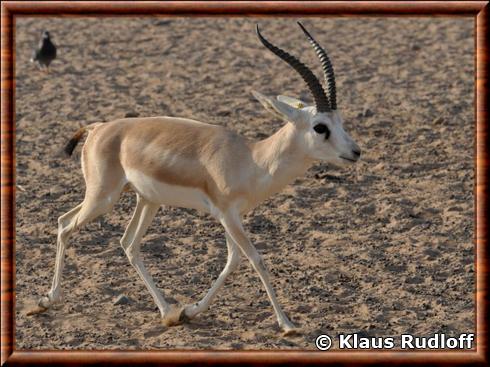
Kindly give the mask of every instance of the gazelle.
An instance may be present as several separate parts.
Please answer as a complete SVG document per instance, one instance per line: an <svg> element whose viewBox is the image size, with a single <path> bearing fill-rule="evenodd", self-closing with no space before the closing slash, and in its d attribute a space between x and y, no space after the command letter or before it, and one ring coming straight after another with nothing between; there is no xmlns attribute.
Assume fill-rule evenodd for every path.
<svg viewBox="0 0 490 367"><path fill-rule="evenodd" d="M81 156L82 171L86 182L86 190L83 202L59 218L56 261L53 283L49 293L38 301L39 313L61 301L61 279L67 242L73 231L99 216L111 211L123 190L128 187L137 193L137 206L121 240L121 244L129 260L145 284L158 307L165 324L170 325L189 320L207 309L227 278L238 266L241 253L249 260L262 281L275 312L280 327L286 334L295 331L295 327L282 310L277 300L266 269L258 252L249 239L242 225L242 216L301 175L318 159L341 166L353 164L360 158L360 148L343 129L341 116L337 110L334 72L327 54L301 24L299 24L321 61L329 92L328 96L312 71L293 56L272 44L262 36L257 25L257 36L264 46L287 63L304 79L314 99L314 106L308 106L298 99L282 96L273 99L256 92L252 93L268 111L287 122L281 129L265 140L253 142L223 127L182 118L170 117L127 118L105 123L94 123L79 130L65 147L70 155L85 131L89 131ZM224 226L228 253L227 263L214 284L199 302L180 308L170 306L159 291L143 264L140 255L141 240L161 205L193 208L210 214Z"/></svg>

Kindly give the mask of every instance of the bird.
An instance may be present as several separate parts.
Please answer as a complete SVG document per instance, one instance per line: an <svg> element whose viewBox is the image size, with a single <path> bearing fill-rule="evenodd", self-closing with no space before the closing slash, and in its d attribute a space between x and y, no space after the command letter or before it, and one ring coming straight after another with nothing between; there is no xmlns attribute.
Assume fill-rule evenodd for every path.
<svg viewBox="0 0 490 367"><path fill-rule="evenodd" d="M52 61L56 58L57 51L56 47L52 42L50 38L50 33L47 31L43 31L41 40L38 49L34 50L33 55L30 61L33 62L37 62L40 68L45 67L46 71L49 71L49 66Z"/></svg>

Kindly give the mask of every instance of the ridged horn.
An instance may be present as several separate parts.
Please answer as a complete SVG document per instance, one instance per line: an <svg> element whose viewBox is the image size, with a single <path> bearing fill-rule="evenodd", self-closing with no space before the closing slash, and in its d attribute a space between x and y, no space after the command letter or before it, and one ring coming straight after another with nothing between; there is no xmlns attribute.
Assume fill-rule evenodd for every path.
<svg viewBox="0 0 490 367"><path fill-rule="evenodd" d="M302 78L306 83L314 99L317 112L327 112L331 111L330 103L320 82L308 67L295 57L271 43L263 37L257 23L256 28L257 36L264 46L281 59L290 65Z"/></svg>
<svg viewBox="0 0 490 367"><path fill-rule="evenodd" d="M297 22L305 34L309 41L312 45L317 55L321 62L323 71L329 94L329 98L332 110L337 110L336 93L336 85L334 72L333 67L327 53L311 35L300 22Z"/></svg>

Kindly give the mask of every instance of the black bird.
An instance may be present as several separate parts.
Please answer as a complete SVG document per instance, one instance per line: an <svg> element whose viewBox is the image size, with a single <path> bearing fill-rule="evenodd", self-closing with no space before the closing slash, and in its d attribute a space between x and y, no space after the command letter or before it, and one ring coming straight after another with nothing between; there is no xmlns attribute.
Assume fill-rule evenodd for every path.
<svg viewBox="0 0 490 367"><path fill-rule="evenodd" d="M56 52L57 54L56 46L51 42L50 35L48 31L44 31L42 34L42 38L38 48L35 50L31 59L31 62L37 62L42 69L43 65L49 71L49 66L52 61L56 58Z"/></svg>

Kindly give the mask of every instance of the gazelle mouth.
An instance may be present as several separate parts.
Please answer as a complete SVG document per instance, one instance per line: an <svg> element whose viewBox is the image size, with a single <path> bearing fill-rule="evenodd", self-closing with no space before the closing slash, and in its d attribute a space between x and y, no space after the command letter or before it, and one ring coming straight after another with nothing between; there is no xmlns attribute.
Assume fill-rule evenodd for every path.
<svg viewBox="0 0 490 367"><path fill-rule="evenodd" d="M356 163L354 162L357 162L357 160L352 159L341 156L338 156L341 158L348 161Z"/></svg>

